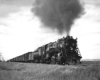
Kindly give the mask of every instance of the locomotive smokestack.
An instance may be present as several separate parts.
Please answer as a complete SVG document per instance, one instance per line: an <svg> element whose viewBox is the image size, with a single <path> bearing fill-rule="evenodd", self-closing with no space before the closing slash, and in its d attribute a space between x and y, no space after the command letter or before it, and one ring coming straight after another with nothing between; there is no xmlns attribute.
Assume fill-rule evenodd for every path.
<svg viewBox="0 0 100 80"><path fill-rule="evenodd" d="M44 26L45 27L49 28L53 30L55 30L55 28L58 32L58 33L62 34L60 33L66 32L68 36L70 33L70 31L73 24L75 20L81 16L83 12L83 6L81 4L79 0L36 0L33 6L34 6L32 9L32 11L35 15L39 17Z"/></svg>

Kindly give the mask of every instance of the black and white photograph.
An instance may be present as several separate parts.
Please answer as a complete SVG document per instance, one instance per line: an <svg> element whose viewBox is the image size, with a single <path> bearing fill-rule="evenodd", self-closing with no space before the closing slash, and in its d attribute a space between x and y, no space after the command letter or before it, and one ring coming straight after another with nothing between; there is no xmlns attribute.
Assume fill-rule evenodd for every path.
<svg viewBox="0 0 100 80"><path fill-rule="evenodd" d="M0 80L100 80L100 0L0 0Z"/></svg>

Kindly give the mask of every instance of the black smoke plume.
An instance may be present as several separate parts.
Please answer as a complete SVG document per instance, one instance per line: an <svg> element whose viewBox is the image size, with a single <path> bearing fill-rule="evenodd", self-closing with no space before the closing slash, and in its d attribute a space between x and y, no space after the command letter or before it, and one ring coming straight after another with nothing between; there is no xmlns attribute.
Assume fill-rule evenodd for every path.
<svg viewBox="0 0 100 80"><path fill-rule="evenodd" d="M83 7L79 1L80 0L36 0L34 4L34 6L32 10L36 16L38 16L43 24L45 25L43 26L50 28L54 30L55 29L57 29L59 33L63 33L65 31L67 32L67 36L68 35L71 29L72 24L74 23L75 19L79 18L83 12Z"/></svg>

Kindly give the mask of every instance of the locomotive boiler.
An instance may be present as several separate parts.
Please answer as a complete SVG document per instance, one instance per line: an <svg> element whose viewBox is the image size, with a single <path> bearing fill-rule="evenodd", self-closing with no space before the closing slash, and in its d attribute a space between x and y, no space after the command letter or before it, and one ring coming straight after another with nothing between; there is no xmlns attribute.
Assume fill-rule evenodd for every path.
<svg viewBox="0 0 100 80"><path fill-rule="evenodd" d="M77 43L77 38L75 39L71 36L66 36L68 37L63 37L63 38L56 40L58 41L52 42L50 43L42 46L38 48L34 51L32 52L28 52L22 55L9 60L7 61L14 62L26 62L39 63L54 64L73 64L80 63L80 60L82 57L79 50Z"/></svg>

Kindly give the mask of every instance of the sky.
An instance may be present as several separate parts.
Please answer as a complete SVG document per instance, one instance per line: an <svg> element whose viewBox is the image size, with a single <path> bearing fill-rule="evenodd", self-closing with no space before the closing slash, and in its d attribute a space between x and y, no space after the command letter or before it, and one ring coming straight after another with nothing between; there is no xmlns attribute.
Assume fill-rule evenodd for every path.
<svg viewBox="0 0 100 80"><path fill-rule="evenodd" d="M33 6L34 0L0 0L0 52L3 56L5 60L7 60L20 55L26 53L30 51L33 51L39 47L50 42L56 41L57 39L61 38L67 34L64 33L60 35L56 32L58 31L51 31L53 30L43 28L39 19L39 18L34 15L31 10ZM100 0L82 0L84 5L85 10L85 14L80 17L82 18L77 19L73 25L71 30L70 35L72 35L75 39L77 36L78 40L78 46L80 50L81 54L83 58L81 59L100 59Z"/></svg>

